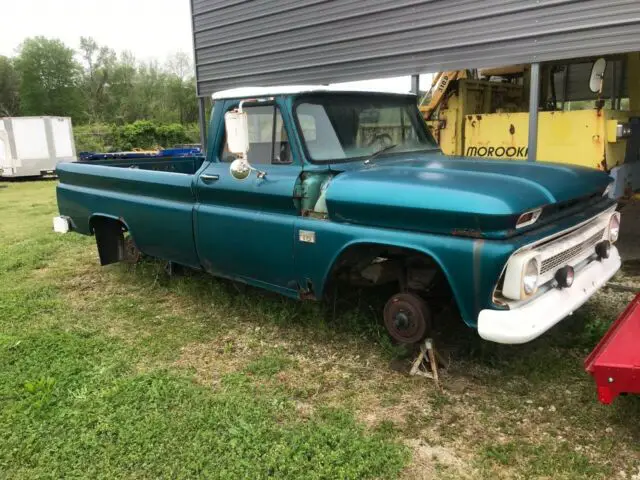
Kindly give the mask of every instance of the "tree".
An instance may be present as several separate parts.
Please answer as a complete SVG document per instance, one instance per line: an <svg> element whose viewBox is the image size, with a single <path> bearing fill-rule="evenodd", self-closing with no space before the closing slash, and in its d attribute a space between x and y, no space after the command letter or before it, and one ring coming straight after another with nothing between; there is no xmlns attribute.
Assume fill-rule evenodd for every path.
<svg viewBox="0 0 640 480"><path fill-rule="evenodd" d="M67 47L60 41L37 37L26 40L21 46L18 56L12 60L0 58L0 114L6 111L12 114L35 115L57 115L72 116L76 125L83 123L99 124L124 125L140 120L166 124L176 123L187 124L197 122L198 115L192 58L184 52L178 52L168 57L165 64L161 65L156 61L140 62L128 51L118 55L111 48L98 44L92 37L81 37L76 62L74 50Z"/></svg>
<svg viewBox="0 0 640 480"><path fill-rule="evenodd" d="M178 119L180 123L189 123L196 122L198 113L196 98L195 82L193 66L190 56L183 52L177 52L169 57L166 64L166 69L169 73L170 77L168 81L168 91L171 107L177 110L179 114Z"/></svg>
<svg viewBox="0 0 640 480"><path fill-rule="evenodd" d="M179 51L169 56L166 63L166 69L168 73L173 75L184 81L186 81L193 77L194 72L193 68L193 64L189 55L182 51Z"/></svg>
<svg viewBox="0 0 640 480"><path fill-rule="evenodd" d="M49 115L72 116L76 122L86 115L82 106L82 97L80 87L82 67L74 58L75 52L58 40L52 40L41 37L36 37L25 40L19 50L19 54L15 61L15 67L21 77L20 96L20 114L25 115Z"/></svg>
<svg viewBox="0 0 640 480"><path fill-rule="evenodd" d="M80 42L80 52L85 64L85 73L82 87L85 97L85 102L88 108L90 121L103 121L113 114L112 107L113 100L110 96L109 90L111 78L116 67L117 59L115 52L107 47L98 45L92 37L81 37Z"/></svg>
<svg viewBox="0 0 640 480"><path fill-rule="evenodd" d="M4 56L0 56L0 116L11 116L19 114L19 77L10 59Z"/></svg>

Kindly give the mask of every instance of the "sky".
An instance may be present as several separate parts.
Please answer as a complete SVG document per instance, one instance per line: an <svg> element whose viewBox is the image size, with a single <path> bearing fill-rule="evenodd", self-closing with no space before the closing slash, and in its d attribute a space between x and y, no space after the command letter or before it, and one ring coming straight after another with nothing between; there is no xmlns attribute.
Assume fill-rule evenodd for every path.
<svg viewBox="0 0 640 480"><path fill-rule="evenodd" d="M91 36L101 45L106 45L119 52L129 50L140 60L156 59L163 63L170 54L180 51L192 54L192 37L189 0L0 0L4 4L0 13L0 55L13 56L21 42L26 38L39 35L62 40L67 46L78 49L80 36ZM396 77L385 79L377 79L361 82L349 82L341 85L360 88L405 92L410 90L410 77ZM427 89L431 77L422 75L420 81L422 89Z"/></svg>

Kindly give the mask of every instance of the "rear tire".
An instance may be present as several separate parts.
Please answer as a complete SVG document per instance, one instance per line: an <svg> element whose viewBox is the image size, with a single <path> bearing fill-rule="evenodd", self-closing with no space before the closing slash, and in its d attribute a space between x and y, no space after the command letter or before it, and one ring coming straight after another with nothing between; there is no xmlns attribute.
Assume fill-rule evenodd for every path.
<svg viewBox="0 0 640 480"><path fill-rule="evenodd" d="M426 336L431 324L431 313L427 304L422 298L415 294L411 293L399 293L391 297L385 306L383 314L385 325L391 337L400 343L405 344L413 344L418 342Z"/></svg>

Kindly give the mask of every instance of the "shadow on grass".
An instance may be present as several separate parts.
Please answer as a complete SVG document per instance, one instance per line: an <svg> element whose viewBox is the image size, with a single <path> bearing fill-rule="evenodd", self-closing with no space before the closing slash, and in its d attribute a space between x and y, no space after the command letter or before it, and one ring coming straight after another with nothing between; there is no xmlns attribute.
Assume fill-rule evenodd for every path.
<svg viewBox="0 0 640 480"><path fill-rule="evenodd" d="M378 345L388 352L393 352L394 348L383 325L381 313L383 305L391 294L384 289L366 290L354 289L340 293L336 301L329 299L321 301L300 301L257 288L214 277L202 271L185 269L175 276L169 276L164 272L164 262L148 259L133 266L115 265L111 267L118 278L125 282L133 283L143 289L155 289L162 293L173 293L184 299L186 304L202 312L209 311L217 324L214 328L224 328L233 325L240 320L247 321L256 326L269 325L301 332L308 338L332 341L363 339Z"/></svg>

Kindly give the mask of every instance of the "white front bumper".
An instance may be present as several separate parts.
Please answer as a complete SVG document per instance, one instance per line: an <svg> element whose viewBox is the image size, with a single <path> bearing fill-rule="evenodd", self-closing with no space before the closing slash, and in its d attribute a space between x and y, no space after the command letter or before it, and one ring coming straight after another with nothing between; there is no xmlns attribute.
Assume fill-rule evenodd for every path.
<svg viewBox="0 0 640 480"><path fill-rule="evenodd" d="M573 312L583 304L618 271L621 265L621 260L617 249L612 245L609 258L601 261L593 261L576 273L574 283L570 288L560 289L556 288L548 291L526 304L510 310L481 310L478 319L478 332L483 339L505 344L519 344L528 342L536 338Z"/></svg>

